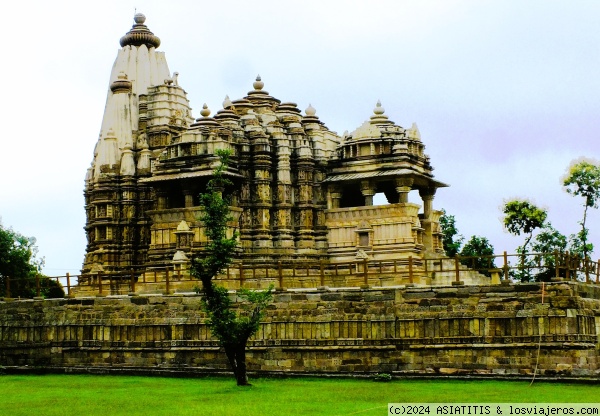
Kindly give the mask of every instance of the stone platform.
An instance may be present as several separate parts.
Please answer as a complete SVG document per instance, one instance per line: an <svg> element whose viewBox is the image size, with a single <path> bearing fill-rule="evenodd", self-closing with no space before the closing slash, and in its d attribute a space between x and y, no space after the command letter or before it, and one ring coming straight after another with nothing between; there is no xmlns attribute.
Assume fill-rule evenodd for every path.
<svg viewBox="0 0 600 416"><path fill-rule="evenodd" d="M497 377L531 376L537 366L537 375L600 379L600 286L571 282L541 284L419 287L404 286L364 289L298 289L277 292L258 333L248 344L248 366L251 373L283 374L362 375L385 373L396 375L443 375ZM7 369L27 368L47 371L144 372L192 374L228 371L227 361L216 340L211 337L197 295L190 293L173 295L118 296L44 300L0 301L0 367Z"/></svg>

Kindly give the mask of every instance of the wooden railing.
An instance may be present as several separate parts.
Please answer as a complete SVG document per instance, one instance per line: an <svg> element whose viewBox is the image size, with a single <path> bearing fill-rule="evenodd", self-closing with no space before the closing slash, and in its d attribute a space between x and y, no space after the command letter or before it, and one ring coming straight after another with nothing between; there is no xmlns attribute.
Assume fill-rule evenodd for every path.
<svg viewBox="0 0 600 416"><path fill-rule="evenodd" d="M295 263L280 262L268 264L254 264L234 263L214 280L230 289L249 288L265 288L271 284L277 289L292 288L388 286L403 284L435 285L442 284L461 284L475 281L493 283L530 281L569 280L598 284L600 277L600 261L585 260L563 252L545 253L509 254L505 252L500 255L473 257L445 257L424 259L410 256L405 258L389 260L362 260L332 263L328 261ZM168 294L174 291L194 291L201 283L190 274L188 265L172 265L152 268L134 268L125 272L103 272L90 274L43 277L28 278L29 292L38 297L47 296L47 284L51 281L62 287L66 296L115 295L142 293L161 293ZM10 299L12 295L18 296L13 289L23 284L23 279L12 279L7 276L0 276L4 281L0 295Z"/></svg>

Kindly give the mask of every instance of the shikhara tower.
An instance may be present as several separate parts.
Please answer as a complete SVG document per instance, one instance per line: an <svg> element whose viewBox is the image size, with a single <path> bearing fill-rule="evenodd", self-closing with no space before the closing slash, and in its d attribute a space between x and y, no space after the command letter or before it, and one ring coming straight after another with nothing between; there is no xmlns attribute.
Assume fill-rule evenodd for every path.
<svg viewBox="0 0 600 416"><path fill-rule="evenodd" d="M314 260L335 261L350 260L365 256L376 259L435 256L443 254L438 221L440 212L433 210L432 203L437 188L447 186L433 179L432 168L416 125L406 129L389 120L379 102L368 120L351 133L340 136L326 128L311 105L302 113L295 103L281 101L268 94L259 76L245 97L235 100L225 99L223 106L213 117L205 104L198 119L193 118L185 90L178 84L178 74L170 72L163 52L159 52L160 39L149 30L142 14L135 14L133 27L120 40L121 47L112 69L102 125L92 162L85 179L85 196L87 247L82 272L135 270L139 272L170 265L175 255L188 257L207 244L199 217L198 193L202 193L218 159L216 149L229 149L233 153L227 174L235 185L230 190L235 221L230 225L241 233L238 261L259 263ZM423 201L422 206L408 202L408 193L417 190ZM389 204L373 206L375 193L384 193Z"/></svg>

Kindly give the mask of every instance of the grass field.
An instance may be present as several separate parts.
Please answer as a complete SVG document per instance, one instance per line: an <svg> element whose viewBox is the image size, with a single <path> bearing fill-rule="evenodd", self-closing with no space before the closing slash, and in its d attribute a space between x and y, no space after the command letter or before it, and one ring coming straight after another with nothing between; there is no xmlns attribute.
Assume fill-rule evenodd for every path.
<svg viewBox="0 0 600 416"><path fill-rule="evenodd" d="M369 380L343 379L255 379L251 387L237 387L232 378L169 378L125 376L65 375L2 375L0 379L1 396L0 416L34 415L38 416L55 415L66 416L111 415L169 415L226 415L230 416L275 415L385 415L387 403L465 402L494 403L523 402L587 403L598 402L600 386L591 384L536 383L529 387L529 382L514 381L398 380L390 382L376 382Z"/></svg>

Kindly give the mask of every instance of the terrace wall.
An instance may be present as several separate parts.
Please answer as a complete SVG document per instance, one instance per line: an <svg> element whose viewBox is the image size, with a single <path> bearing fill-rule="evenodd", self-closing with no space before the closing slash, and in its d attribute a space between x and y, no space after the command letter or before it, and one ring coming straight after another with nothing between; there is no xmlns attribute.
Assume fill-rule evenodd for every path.
<svg viewBox="0 0 600 416"><path fill-rule="evenodd" d="M537 363L538 374L600 378L600 286L570 282L540 284L492 285L482 286L400 287L361 289L309 289L277 292L257 335L250 343L248 350L250 372L339 374L390 373L400 375L450 374L491 376L532 374ZM211 338L197 295L178 294L11 301L0 301L0 365L7 369L24 367L58 371L174 371L186 373L201 373L227 370L226 359L217 342Z"/></svg>

